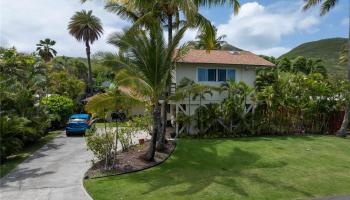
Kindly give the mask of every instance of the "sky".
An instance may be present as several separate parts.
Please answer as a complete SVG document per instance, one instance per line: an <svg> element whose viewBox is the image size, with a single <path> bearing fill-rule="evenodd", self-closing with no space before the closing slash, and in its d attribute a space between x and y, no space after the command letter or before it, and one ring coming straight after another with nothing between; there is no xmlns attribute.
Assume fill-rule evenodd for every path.
<svg viewBox="0 0 350 200"><path fill-rule="evenodd" d="M339 0L339 4L325 16L319 17L319 6L304 12L302 10L303 0L240 0L241 9L238 15L233 15L233 9L230 5L218 6L209 8L203 7L199 8L200 13L210 20L218 29L218 35L226 35L225 41L235 46L255 53L278 57L295 47L303 43L333 37L349 37L349 0ZM88 10L93 10L93 14L102 20L104 31L103 37L92 45L92 52L105 51L117 52L117 49L106 42L109 35L114 32L118 32L131 24L118 16L105 10L103 0L91 0L83 4L78 0L62 0L58 1L48 0L23 0L19 1L9 0L0 0L0 47L10 47L14 46L20 51L29 53L34 51L39 40L49 38L56 41L54 48L58 51L58 55L85 57L85 51L84 44L75 40L67 31L67 26L71 17L74 13L83 9ZM187 30L181 43L195 39L198 30Z"/></svg>

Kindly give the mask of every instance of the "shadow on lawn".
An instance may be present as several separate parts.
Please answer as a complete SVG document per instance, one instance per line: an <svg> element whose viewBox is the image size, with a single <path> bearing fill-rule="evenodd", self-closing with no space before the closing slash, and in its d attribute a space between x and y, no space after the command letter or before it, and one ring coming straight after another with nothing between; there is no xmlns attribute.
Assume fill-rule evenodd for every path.
<svg viewBox="0 0 350 200"><path fill-rule="evenodd" d="M233 192L243 196L250 196L245 189L236 179L245 179L251 182L259 183L266 186L290 191L300 193L306 196L313 196L306 192L280 181L273 181L260 177L248 170L266 168L264 169L282 168L288 164L282 161L270 162L265 162L261 161L261 156L255 153L243 150L237 147L232 149L229 153L218 152L218 148L224 140L202 140L201 142L193 143L197 146L185 145L180 144L177 150L167 162L159 166L152 171L147 171L142 174L135 174L127 177L137 183L145 183L150 185L149 190L143 193L144 195L158 190L162 190L174 186L181 185L178 189L171 191L174 195L181 196L191 195L200 192L213 184L220 185L226 187L231 188ZM185 143L189 141L182 141L179 143Z"/></svg>

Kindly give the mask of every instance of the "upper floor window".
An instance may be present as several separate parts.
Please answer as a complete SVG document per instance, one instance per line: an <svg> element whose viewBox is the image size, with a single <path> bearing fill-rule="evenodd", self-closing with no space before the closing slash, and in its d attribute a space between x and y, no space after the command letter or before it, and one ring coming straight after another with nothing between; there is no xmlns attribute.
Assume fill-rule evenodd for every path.
<svg viewBox="0 0 350 200"><path fill-rule="evenodd" d="M227 72L227 80L231 80L235 81L235 70L233 69L228 69Z"/></svg>
<svg viewBox="0 0 350 200"><path fill-rule="evenodd" d="M204 81L215 82L224 82L228 80L235 80L235 70L233 69L223 69L203 68L199 68L197 69L198 81L200 82Z"/></svg>
<svg viewBox="0 0 350 200"><path fill-rule="evenodd" d="M198 81L208 81L215 82L216 80L216 69L210 69L200 68L196 71L198 71Z"/></svg>

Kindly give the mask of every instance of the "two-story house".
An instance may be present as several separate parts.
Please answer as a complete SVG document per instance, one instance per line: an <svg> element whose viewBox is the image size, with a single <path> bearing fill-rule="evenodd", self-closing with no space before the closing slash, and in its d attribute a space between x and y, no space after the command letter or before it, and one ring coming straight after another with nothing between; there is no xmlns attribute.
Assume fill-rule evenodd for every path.
<svg viewBox="0 0 350 200"><path fill-rule="evenodd" d="M248 51L236 51L214 50L209 51L203 50L196 50L192 49L177 62L176 68L173 74L173 84L175 89L177 84L178 86L183 78L187 78L192 80L196 83L219 87L222 83L228 80L234 80L237 82L242 81L249 85L254 85L256 77L256 69L262 67L273 67L274 64ZM214 92L213 95L207 95L200 103L198 99L191 100L190 103L185 99L177 102L171 100L167 109L168 111L167 116L169 120L175 119L178 112L182 112L186 114L190 113L192 115L201 102L202 105L210 103L220 103L228 95L225 93ZM177 126L176 132L179 131Z"/></svg>

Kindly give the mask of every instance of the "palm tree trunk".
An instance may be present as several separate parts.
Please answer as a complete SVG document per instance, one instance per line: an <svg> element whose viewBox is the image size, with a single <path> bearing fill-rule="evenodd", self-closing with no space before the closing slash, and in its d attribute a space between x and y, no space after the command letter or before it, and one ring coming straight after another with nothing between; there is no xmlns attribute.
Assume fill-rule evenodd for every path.
<svg viewBox="0 0 350 200"><path fill-rule="evenodd" d="M202 93L200 94L199 103L199 113L198 111L199 115L198 119L199 123L199 131L201 135L202 132L202 127L201 112L201 106L202 102L201 104L202 98Z"/></svg>
<svg viewBox="0 0 350 200"><path fill-rule="evenodd" d="M91 66L90 53L91 55L89 42L88 40L84 43L86 43L86 50L88 65L88 92L89 96L93 95L92 94L92 71Z"/></svg>
<svg viewBox="0 0 350 200"><path fill-rule="evenodd" d="M151 161L155 160L154 159L155 151L156 149L157 135L160 129L160 112L158 103L157 101L153 108L153 126L151 142L150 141L149 149L146 156L146 160Z"/></svg>
<svg viewBox="0 0 350 200"><path fill-rule="evenodd" d="M350 107L350 103L348 103L345 109L345 112L341 127L337 132L339 136L345 137L347 135L347 131L349 123ZM350 40L348 40L348 82L350 83L350 51ZM349 38L350 36L350 27L349 29Z"/></svg>
<svg viewBox="0 0 350 200"><path fill-rule="evenodd" d="M164 148L165 138L167 122L167 112L166 108L168 103L168 96L170 95L171 89L171 81L173 80L170 80L170 84L166 86L166 91L164 95L164 100L162 104L162 126L159 137L159 141L157 149L159 150L163 150ZM168 15L168 48L172 47L171 46L172 40L172 32L173 28L172 23L172 15Z"/></svg>

